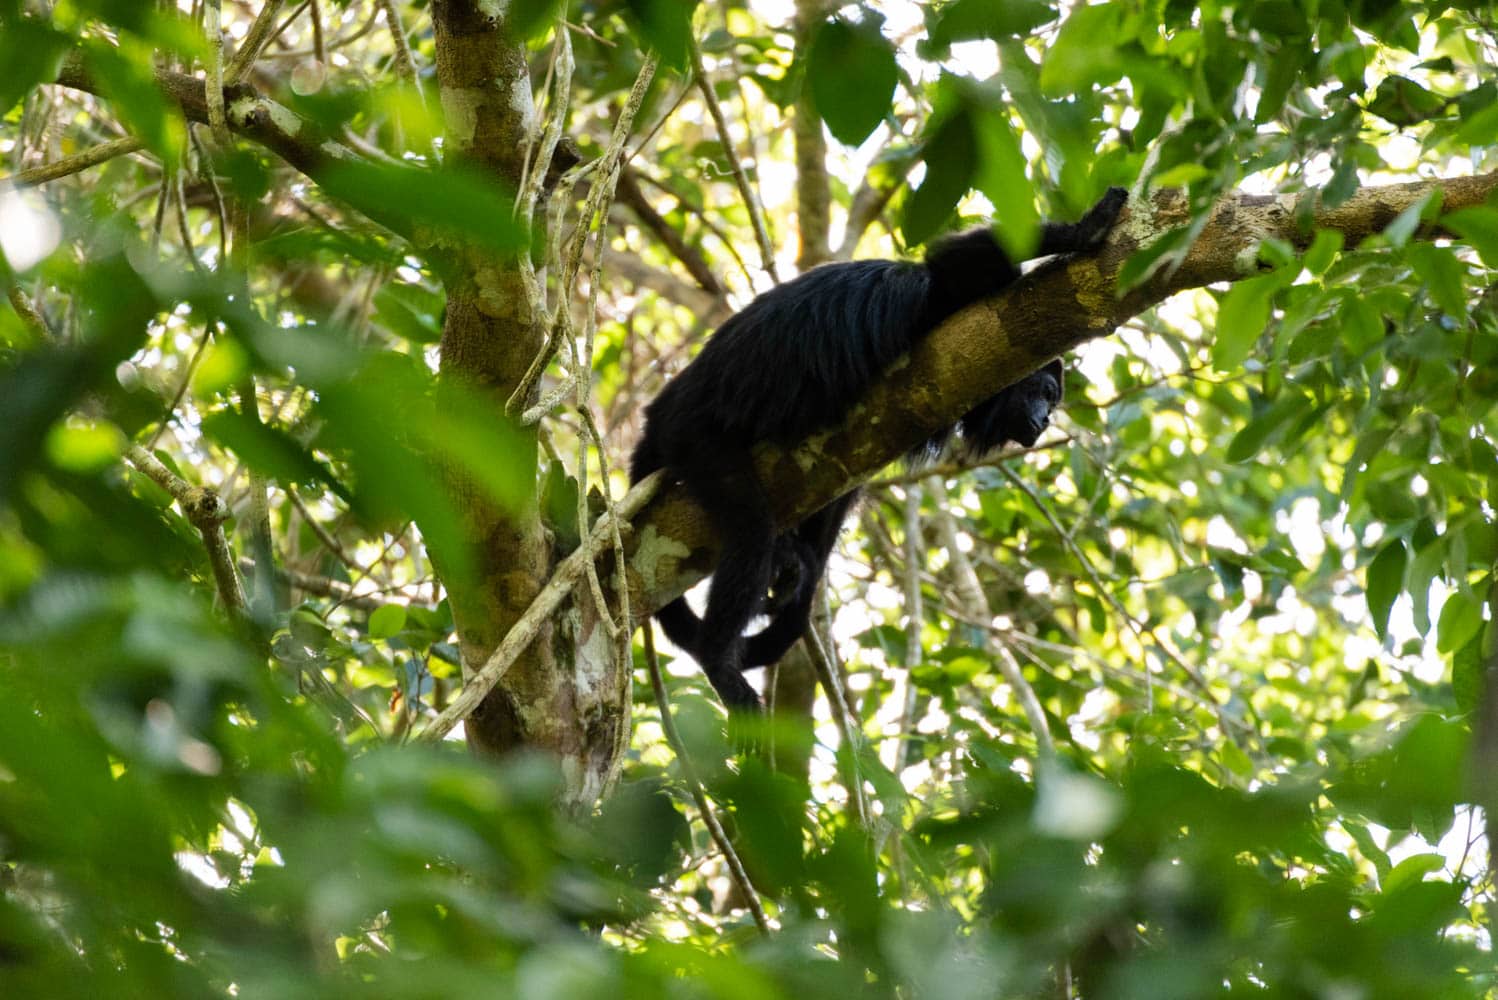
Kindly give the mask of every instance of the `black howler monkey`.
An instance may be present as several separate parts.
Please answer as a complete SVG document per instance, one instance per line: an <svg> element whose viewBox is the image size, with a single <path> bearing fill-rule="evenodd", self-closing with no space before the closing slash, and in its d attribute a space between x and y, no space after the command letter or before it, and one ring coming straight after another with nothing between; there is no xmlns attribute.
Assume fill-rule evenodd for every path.
<svg viewBox="0 0 1498 1000"><path fill-rule="evenodd" d="M671 641L692 653L727 707L734 710L757 710L760 698L742 675L745 668L776 662L804 631L818 583L842 523L858 491L842 496L777 536L767 495L756 474L749 449L760 440L789 445L842 418L882 371L953 313L1010 285L1021 273L986 228L938 240L922 263L871 260L823 265L761 295L723 323L699 354L647 407L645 429L632 457L631 474L635 482L662 466L681 480L708 514L723 544L701 621L681 597L656 612ZM981 454L1010 441L1033 445L1061 397L1062 364L1057 361L998 392L913 451L912 455L934 454L956 430L970 453ZM1114 187L1076 224L1044 223L1036 256L1091 250L1105 238L1125 200L1126 192ZM742 632L763 609L772 584L776 592L770 625L751 637Z"/></svg>

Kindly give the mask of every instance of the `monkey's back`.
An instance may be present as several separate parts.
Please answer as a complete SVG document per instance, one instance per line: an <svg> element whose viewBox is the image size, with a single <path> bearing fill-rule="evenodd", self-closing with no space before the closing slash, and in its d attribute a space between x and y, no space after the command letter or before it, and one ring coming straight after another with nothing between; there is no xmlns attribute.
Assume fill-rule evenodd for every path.
<svg viewBox="0 0 1498 1000"><path fill-rule="evenodd" d="M906 352L918 336L930 277L924 266L912 263L872 260L824 265L760 295L722 324L697 356L646 408L646 426L631 466L636 479L661 466L669 466L704 446L746 447L761 440L790 443L838 420L855 404L878 374Z"/></svg>

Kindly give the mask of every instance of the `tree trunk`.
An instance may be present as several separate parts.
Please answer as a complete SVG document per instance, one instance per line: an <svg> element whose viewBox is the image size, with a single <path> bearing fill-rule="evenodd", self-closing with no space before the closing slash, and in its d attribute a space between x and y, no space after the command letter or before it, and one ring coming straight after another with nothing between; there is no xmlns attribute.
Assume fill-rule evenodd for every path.
<svg viewBox="0 0 1498 1000"><path fill-rule="evenodd" d="M617 668L607 632L586 599L563 614L530 645L464 724L469 745L479 752L499 753L524 747L547 751L561 760L567 801L585 805L597 800L612 781L628 737L630 678ZM450 162L463 162L494 177L511 193L518 189L535 117L525 47L508 37L502 6L470 0L439 0L433 6L439 92L447 129L445 149ZM449 482L475 552L472 577L445 575L467 673L485 660L539 592L556 563L550 535L542 521L535 486L515 509L499 508L469 479L454 473ZM446 277L447 309L441 344L441 378L476 390L492 400L498 420L508 399L545 343L548 319L528 298L522 260L460 249L457 265ZM495 459L534 470L538 457L536 429L518 428L518 450Z"/></svg>

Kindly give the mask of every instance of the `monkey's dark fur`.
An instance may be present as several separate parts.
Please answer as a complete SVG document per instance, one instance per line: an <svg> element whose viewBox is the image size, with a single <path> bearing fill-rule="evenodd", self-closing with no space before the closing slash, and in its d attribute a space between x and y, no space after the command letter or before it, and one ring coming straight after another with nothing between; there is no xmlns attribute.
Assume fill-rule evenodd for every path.
<svg viewBox="0 0 1498 1000"><path fill-rule="evenodd" d="M776 662L804 631L820 577L857 490L843 496L777 536L767 495L753 468L750 447L763 440L789 445L843 418L879 374L946 318L968 305L999 292L1021 275L986 228L936 242L923 263L872 260L824 265L763 294L725 322L697 356L646 409L646 427L632 457L631 474L635 482L662 466L681 480L710 517L723 545L701 621L681 597L656 613L671 641L694 654L727 707L739 710L757 710L760 698L741 674L745 668ZM1061 396L1062 364L1057 361L998 392L911 452L917 456L938 451L955 429L969 453L981 454L1010 441L1032 446ZM1092 250L1106 237L1126 196L1115 187L1077 224L1044 223L1036 256ZM752 637L742 632L764 608L772 584L776 592L770 625Z"/></svg>

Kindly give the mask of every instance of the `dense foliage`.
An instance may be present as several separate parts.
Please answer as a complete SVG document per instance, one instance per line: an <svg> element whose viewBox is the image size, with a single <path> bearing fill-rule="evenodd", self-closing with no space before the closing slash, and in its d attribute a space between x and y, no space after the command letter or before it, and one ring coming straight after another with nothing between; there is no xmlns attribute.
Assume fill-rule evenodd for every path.
<svg viewBox="0 0 1498 1000"><path fill-rule="evenodd" d="M863 4L576 0L478 4L525 41L541 127L560 112L568 139L529 219L512 190L442 154L464 122L437 83L443 3L0 0L0 277L12 304L0 316L0 996L696 996L1481 997L1493 988L1494 883L1485 806L1498 806L1498 696L1488 690L1498 561L1498 201L1445 217L1433 197L1354 247L1330 231L1263 245L1246 281L1184 293L1078 353L1059 425L1035 448L973 469L887 470L834 557L822 632L850 704L806 700L806 661L780 665L774 764L732 753L712 691L685 657L666 672L685 759L667 742L637 635L632 740L618 786L592 810L554 808L571 775L543 754L474 758L457 744L407 745L461 685L450 591L483 571L466 528L474 504L543 519L558 554L575 548L601 483L618 495L641 407L723 316L772 282L755 233L762 220L780 277L830 257L912 254L935 233L993 214L1008 245L1025 247L1040 217L1074 218L1106 185L1186 189L1194 219L1134 255L1122 283L1177 265L1222 195L1240 189L1333 209L1367 186L1498 168L1498 20L1484 2L883 2ZM574 330L560 357L588 400L548 412L535 462L495 394L433 376L463 253L509 262L571 305ZM586 169L602 153L650 50L662 60L636 115L611 212L588 218ZM701 781L773 925L760 933L691 792ZM223 61L232 138L185 78ZM601 227L576 286L561 286L570 234ZM277 29L253 67L231 59L264 9ZM119 155L44 177L43 168L109 142Z"/></svg>

